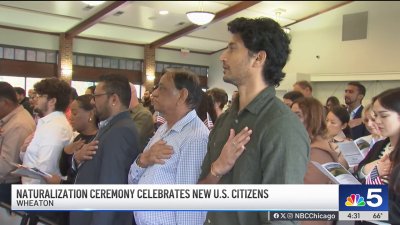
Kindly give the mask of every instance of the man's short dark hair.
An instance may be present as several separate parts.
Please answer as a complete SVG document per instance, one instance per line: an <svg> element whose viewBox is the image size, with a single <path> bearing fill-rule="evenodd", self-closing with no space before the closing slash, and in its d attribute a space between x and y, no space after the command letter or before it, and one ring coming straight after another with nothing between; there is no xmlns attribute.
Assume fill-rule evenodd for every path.
<svg viewBox="0 0 400 225"><path fill-rule="evenodd" d="M94 84L93 86L89 86L87 89L91 90L92 95L93 94L95 90L96 86Z"/></svg>
<svg viewBox="0 0 400 225"><path fill-rule="evenodd" d="M54 78L49 78L41 80L34 85L34 89L38 95L44 95L44 94L48 95L48 99L55 98L56 98L55 112L56 111L60 111L64 112L67 108L70 102L71 88L69 84L65 81L60 79Z"/></svg>
<svg viewBox="0 0 400 225"><path fill-rule="evenodd" d="M129 108L131 97L131 89L129 84L129 80L125 76L117 74L111 74L107 75L103 75L99 78L99 82L104 82L104 87L106 92L111 95L111 94L115 94L119 97L121 104L127 108Z"/></svg>
<svg viewBox="0 0 400 225"><path fill-rule="evenodd" d="M19 95L21 95L26 96L26 92L23 88L19 87L14 87L15 92Z"/></svg>
<svg viewBox="0 0 400 225"><path fill-rule="evenodd" d="M188 106L191 110L197 108L197 107L200 103L202 96L200 84L198 76L193 72L190 70L183 68L169 68L165 71L172 74L172 78L174 82L175 86L178 90L185 88L188 90L188 96L186 102Z"/></svg>
<svg viewBox="0 0 400 225"><path fill-rule="evenodd" d="M207 92L206 93L212 97L213 103L218 102L220 103L219 106L220 109L222 110L227 103L228 101L228 96L225 90L224 90L220 88L214 88L207 90Z"/></svg>
<svg viewBox="0 0 400 225"><path fill-rule="evenodd" d="M71 87L71 91L70 98L71 100L75 100L78 96L76 89L73 87Z"/></svg>
<svg viewBox="0 0 400 225"><path fill-rule="evenodd" d="M355 81L351 81L353 82L350 82L346 85L356 86L358 90L359 94L363 95L364 97L366 93L366 89L365 86L361 84L362 83Z"/></svg>
<svg viewBox="0 0 400 225"><path fill-rule="evenodd" d="M15 91L13 87L7 82L0 81L0 98L4 98L7 99L16 104L18 104L17 96Z"/></svg>
<svg viewBox="0 0 400 225"><path fill-rule="evenodd" d="M265 51L267 55L266 61L263 70L263 74L265 82L272 86L278 86L285 76L285 74L282 70L286 63L291 50L289 46L290 42L289 36L285 33L279 24L275 21L269 18L261 18L251 19L240 17L228 23L228 30L232 33L240 36L245 46L249 51L250 56L261 51Z"/></svg>
<svg viewBox="0 0 400 225"><path fill-rule="evenodd" d="M309 89L312 93L312 87L311 83L305 80L300 80L302 81L298 81L294 84L297 85L298 85L303 89L309 88Z"/></svg>
<svg viewBox="0 0 400 225"><path fill-rule="evenodd" d="M290 99L292 102L296 100L297 99L304 97L304 96L301 92L297 91L291 91L289 92L288 92L285 94L283 96L284 99Z"/></svg>

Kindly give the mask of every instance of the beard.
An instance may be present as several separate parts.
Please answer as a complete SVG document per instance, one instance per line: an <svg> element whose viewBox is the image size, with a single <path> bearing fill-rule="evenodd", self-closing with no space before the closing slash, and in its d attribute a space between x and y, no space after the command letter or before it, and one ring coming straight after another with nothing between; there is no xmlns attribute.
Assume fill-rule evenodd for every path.
<svg viewBox="0 0 400 225"><path fill-rule="evenodd" d="M150 97L147 97L143 96L143 101L148 102L152 101L151 100Z"/></svg>
<svg viewBox="0 0 400 225"><path fill-rule="evenodd" d="M350 104L354 102L350 100L352 99L346 98L345 99L345 103L346 105L350 105Z"/></svg>
<svg viewBox="0 0 400 225"><path fill-rule="evenodd" d="M111 114L111 111L109 107L107 106L103 107L105 108L100 109L96 107L96 112L97 118L100 120L98 121L103 121L109 118Z"/></svg>
<svg viewBox="0 0 400 225"><path fill-rule="evenodd" d="M48 105L46 104L44 105L42 106L44 107L41 107L35 106L33 111L37 113L40 118L44 117L46 112L48 111Z"/></svg>

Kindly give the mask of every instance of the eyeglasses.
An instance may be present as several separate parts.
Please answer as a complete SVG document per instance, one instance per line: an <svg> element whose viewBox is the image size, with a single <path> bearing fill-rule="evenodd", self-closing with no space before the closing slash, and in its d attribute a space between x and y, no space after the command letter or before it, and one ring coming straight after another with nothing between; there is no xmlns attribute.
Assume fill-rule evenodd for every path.
<svg viewBox="0 0 400 225"><path fill-rule="evenodd" d="M49 96L46 94L38 94L32 98L38 98L45 97Z"/></svg>
<svg viewBox="0 0 400 225"><path fill-rule="evenodd" d="M99 94L92 94L93 101L94 99L95 101L96 97L97 97L105 95L108 95L110 93L103 93Z"/></svg>

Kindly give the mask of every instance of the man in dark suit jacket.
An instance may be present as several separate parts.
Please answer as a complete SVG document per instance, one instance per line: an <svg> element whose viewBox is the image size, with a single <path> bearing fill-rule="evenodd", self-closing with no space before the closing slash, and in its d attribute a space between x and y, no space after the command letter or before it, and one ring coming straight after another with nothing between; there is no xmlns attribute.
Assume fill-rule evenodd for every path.
<svg viewBox="0 0 400 225"><path fill-rule="evenodd" d="M348 107L348 111L350 115L350 119L349 124L351 135L353 140L357 139L357 138L369 135L369 133L362 121L361 117L362 117L363 106L361 104L363 98L364 98L366 91L365 87L361 83L357 82L349 82L345 90L345 102Z"/></svg>
<svg viewBox="0 0 400 225"><path fill-rule="evenodd" d="M138 133L128 111L131 95L130 87L127 78L117 75L107 75L101 77L93 95L92 103L96 105L96 112L100 122L98 133L94 141L86 145L94 149L97 145L97 149L90 159L84 162L76 161L75 164L78 168L78 172L76 178L75 184L126 184L130 166L138 154ZM132 225L132 212L113 212L71 212L70 217L70 224L73 225L128 225Z"/></svg>

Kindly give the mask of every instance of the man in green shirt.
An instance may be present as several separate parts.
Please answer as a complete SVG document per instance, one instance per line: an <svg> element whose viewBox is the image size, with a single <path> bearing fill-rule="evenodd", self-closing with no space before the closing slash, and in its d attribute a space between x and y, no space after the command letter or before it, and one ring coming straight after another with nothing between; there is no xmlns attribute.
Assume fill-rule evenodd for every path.
<svg viewBox="0 0 400 225"><path fill-rule="evenodd" d="M220 116L210 134L207 154L203 162L199 183L204 184L302 184L309 159L309 139L305 128L287 106L275 96L275 88L285 76L282 70L286 63L290 50L289 46L290 40L278 23L268 18L249 19L245 18L237 18L228 24L228 30L233 34L226 50L221 54L220 59L223 63L224 81L237 86L239 93L239 98L232 102L232 108ZM293 221L268 221L267 212L208 212L205 224L232 225L287 224L293 224Z"/></svg>
<svg viewBox="0 0 400 225"><path fill-rule="evenodd" d="M153 136L154 132L154 126L152 113L140 103L137 97L136 93L136 89L134 85L135 84L129 83L131 88L131 99L130 103L129 110L131 117L135 124L135 126L139 134L139 153L143 152L144 149L152 136Z"/></svg>

